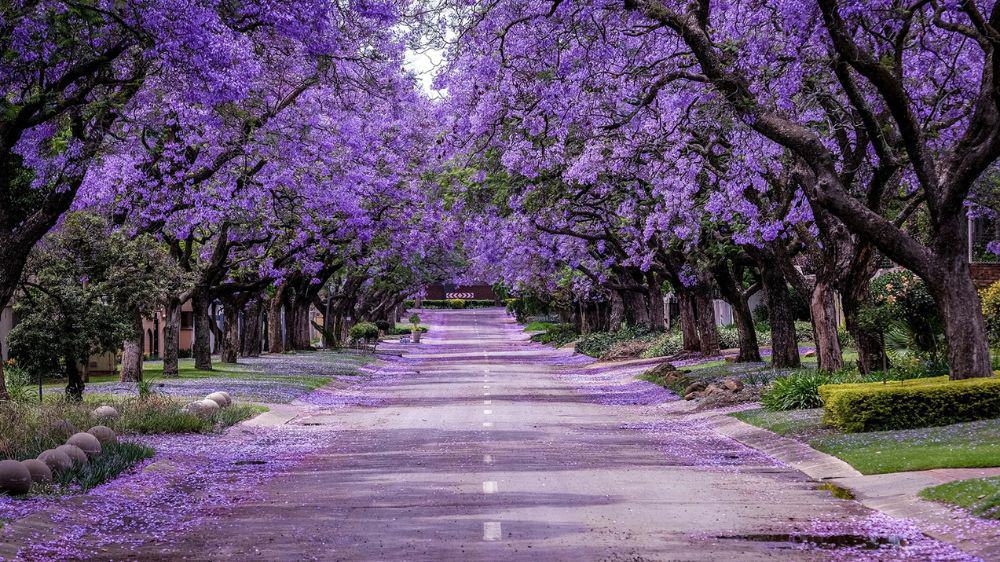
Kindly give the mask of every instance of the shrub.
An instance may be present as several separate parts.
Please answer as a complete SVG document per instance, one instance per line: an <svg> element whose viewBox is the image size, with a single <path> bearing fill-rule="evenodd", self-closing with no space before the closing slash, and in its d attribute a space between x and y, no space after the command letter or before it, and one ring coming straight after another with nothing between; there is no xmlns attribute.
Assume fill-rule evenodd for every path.
<svg viewBox="0 0 1000 562"><path fill-rule="evenodd" d="M552 344L559 346L567 344L577 339L579 334L572 324L552 324L545 327L545 331L541 333L532 335L531 340L539 343Z"/></svg>
<svg viewBox="0 0 1000 562"><path fill-rule="evenodd" d="M761 396L761 403L768 411L782 411L800 409L816 408L822 406L822 401L817 390L820 386L837 381L835 375L813 370L796 371L786 376L775 378Z"/></svg>
<svg viewBox="0 0 1000 562"><path fill-rule="evenodd" d="M357 341L371 341L377 338L379 334L379 330L377 326L370 322L360 322L349 328L349 335L352 340Z"/></svg>
<svg viewBox="0 0 1000 562"><path fill-rule="evenodd" d="M420 314L414 313L410 315L408 319L409 323L415 326L420 324L421 319L419 315Z"/></svg>
<svg viewBox="0 0 1000 562"><path fill-rule="evenodd" d="M669 356L679 353L683 350L683 339L680 332L673 331L660 335L644 353L643 357L649 358Z"/></svg>
<svg viewBox="0 0 1000 562"><path fill-rule="evenodd" d="M813 327L810 322L802 321L795 321L794 323L796 340L798 343L809 342L813 341L814 338Z"/></svg>
<svg viewBox="0 0 1000 562"><path fill-rule="evenodd" d="M936 305L924 282L911 272L903 270L885 273L874 278L870 282L873 305L863 311L862 320L872 328L888 332L901 328L906 336L905 346L925 353L940 354L942 346L943 323L940 318Z"/></svg>
<svg viewBox="0 0 1000 562"><path fill-rule="evenodd" d="M1000 413L1000 378L983 378L951 381L945 376L912 380L878 383L823 385L819 390L824 406L824 421L846 432L857 432L904 429L951 424L998 417Z"/></svg>
<svg viewBox="0 0 1000 562"><path fill-rule="evenodd" d="M11 359L4 370L4 376L6 385L6 389L11 400L18 402L27 402L37 398L37 393L33 383L32 372L17 365Z"/></svg>
<svg viewBox="0 0 1000 562"><path fill-rule="evenodd" d="M375 322L375 324L379 331L384 333L394 328L395 324L390 322L387 320L379 320Z"/></svg>
<svg viewBox="0 0 1000 562"><path fill-rule="evenodd" d="M447 299L447 306L452 309L462 309L466 308L467 302L463 299Z"/></svg>
<svg viewBox="0 0 1000 562"><path fill-rule="evenodd" d="M584 354L593 357L600 357L606 353L611 347L618 343L641 338L647 338L651 339L655 336L650 332L648 328L641 326L628 326L624 324L615 332L596 332L583 336L576 345L576 352Z"/></svg>
<svg viewBox="0 0 1000 562"><path fill-rule="evenodd" d="M982 303L982 310L986 320L989 339L992 345L1000 345L1000 281L997 281L987 288L980 291L980 295Z"/></svg>

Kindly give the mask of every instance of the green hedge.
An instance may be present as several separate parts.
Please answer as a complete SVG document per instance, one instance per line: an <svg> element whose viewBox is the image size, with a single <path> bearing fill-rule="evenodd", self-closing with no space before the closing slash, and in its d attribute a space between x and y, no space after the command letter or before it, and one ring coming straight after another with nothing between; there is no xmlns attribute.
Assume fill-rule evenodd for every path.
<svg viewBox="0 0 1000 562"><path fill-rule="evenodd" d="M872 383L822 385L818 390L824 406L824 421L846 432L860 432L905 429L944 425L1000 417L1000 378L983 378L952 381L945 376L919 379Z"/></svg>

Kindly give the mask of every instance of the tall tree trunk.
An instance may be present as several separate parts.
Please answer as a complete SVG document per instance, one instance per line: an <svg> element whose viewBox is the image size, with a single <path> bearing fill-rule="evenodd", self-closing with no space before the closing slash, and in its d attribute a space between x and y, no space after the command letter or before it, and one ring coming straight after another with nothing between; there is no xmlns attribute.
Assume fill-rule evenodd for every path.
<svg viewBox="0 0 1000 562"><path fill-rule="evenodd" d="M720 354L720 345L713 303L713 299L707 289L698 290L694 299L700 346L699 351L706 356L715 356Z"/></svg>
<svg viewBox="0 0 1000 562"><path fill-rule="evenodd" d="M243 327L241 334L241 344L240 355L247 357L258 357L262 349L262 318L263 308L260 300L255 298L251 302L245 309Z"/></svg>
<svg viewBox="0 0 1000 562"><path fill-rule="evenodd" d="M130 337L123 342L122 364L120 376L120 382L138 382L142 380L143 371L144 349L144 332L142 320L142 314L137 310L132 312L132 332Z"/></svg>
<svg viewBox="0 0 1000 562"><path fill-rule="evenodd" d="M201 370L212 370L211 345L211 333L209 312L210 306L210 297L206 288L198 287L193 291L192 302L194 321L194 339L193 354L195 362L195 368Z"/></svg>
<svg viewBox="0 0 1000 562"><path fill-rule="evenodd" d="M801 365L795 333L794 320L794 312L788 297L788 292L785 278L777 269L764 264L759 268L763 287L767 298L769 323L771 328L772 350L772 365L776 368L796 368Z"/></svg>
<svg viewBox="0 0 1000 562"><path fill-rule="evenodd" d="M666 330L664 308L664 302L661 282L654 275L649 284L649 306L651 326L653 330Z"/></svg>
<svg viewBox="0 0 1000 562"><path fill-rule="evenodd" d="M610 294L610 305L609 326L609 330L616 330L626 319L624 299L619 291L612 290Z"/></svg>
<svg viewBox="0 0 1000 562"><path fill-rule="evenodd" d="M686 289L678 291L679 310L679 322L681 327L683 346L684 351L699 351L701 347L694 296L690 290Z"/></svg>
<svg viewBox="0 0 1000 562"><path fill-rule="evenodd" d="M284 346L283 329L282 308L284 299L285 285L279 286L274 296L270 299L268 311L268 348L269 353L281 353L285 350Z"/></svg>
<svg viewBox="0 0 1000 562"><path fill-rule="evenodd" d="M626 308L626 316L630 324L637 326L651 327L650 310L649 302L645 294L637 291L630 291L624 294L624 300Z"/></svg>
<svg viewBox="0 0 1000 562"><path fill-rule="evenodd" d="M223 329L219 327L217 320L218 316L218 309L217 304L213 302L209 308L209 325L212 335L214 336L212 344L212 353L215 354L221 353L221 347L223 343L224 337Z"/></svg>
<svg viewBox="0 0 1000 562"><path fill-rule="evenodd" d="M986 329L979 296L972 280L968 264L964 257L955 257L941 262L939 267L944 270L934 284L928 282L928 287L936 301L945 326L945 335L948 345L948 362L951 370L950 379L957 380L979 377L987 377L992 375L992 368L987 341Z"/></svg>
<svg viewBox="0 0 1000 562"><path fill-rule="evenodd" d="M870 303L870 292L868 283L867 281L857 283L842 294L842 302L847 330L853 338L858 354L857 366L861 373L866 374L883 370L889 363L884 351L884 339L882 334L867 327L860 322L860 315L863 308Z"/></svg>
<svg viewBox="0 0 1000 562"><path fill-rule="evenodd" d="M64 352L65 371L67 379L66 396L68 400L76 402L82 402L85 385L79 369L77 360L71 351Z"/></svg>
<svg viewBox="0 0 1000 562"><path fill-rule="evenodd" d="M748 294L738 284L728 265L723 264L716 268L714 275L722 296L731 307L739 338L739 352L736 358L736 362L761 362L760 352L752 315L748 300Z"/></svg>
<svg viewBox="0 0 1000 562"><path fill-rule="evenodd" d="M0 360L0 402L9 401L10 397L6 387L4 372L3 367L3 362L4 361Z"/></svg>
<svg viewBox="0 0 1000 562"><path fill-rule="evenodd" d="M177 298L171 297L166 302L165 309L162 356L164 368L163 377L179 377L178 359L180 338L182 302Z"/></svg>
<svg viewBox="0 0 1000 562"><path fill-rule="evenodd" d="M819 370L830 372L839 370L844 366L842 353L837 332L837 319L835 297L835 293L832 286L826 281L817 277L812 293L810 303L810 308L812 316Z"/></svg>
<svg viewBox="0 0 1000 562"><path fill-rule="evenodd" d="M222 363L226 363L233 364L237 363L238 352L240 345L239 316L240 314L239 306L236 299L230 299L224 303L223 313L224 319L222 343L221 341L220 359Z"/></svg>

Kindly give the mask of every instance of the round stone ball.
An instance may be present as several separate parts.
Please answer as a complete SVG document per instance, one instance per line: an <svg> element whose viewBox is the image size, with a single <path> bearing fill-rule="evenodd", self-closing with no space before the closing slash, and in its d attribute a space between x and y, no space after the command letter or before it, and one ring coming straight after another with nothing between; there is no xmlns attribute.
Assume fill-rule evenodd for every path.
<svg viewBox="0 0 1000 562"><path fill-rule="evenodd" d="M51 449L45 451L39 455L38 460L44 463L55 473L60 473L68 471L73 468L73 461L65 452L55 449Z"/></svg>
<svg viewBox="0 0 1000 562"><path fill-rule="evenodd" d="M220 406L216 401L205 399L197 402L200 410L200 414L207 417L212 415L221 410Z"/></svg>
<svg viewBox="0 0 1000 562"><path fill-rule="evenodd" d="M210 400L216 403L221 408L227 408L230 404L230 398L222 392L214 392L206 396L206 400Z"/></svg>
<svg viewBox="0 0 1000 562"><path fill-rule="evenodd" d="M106 420L117 420L119 417L119 412L112 406L105 405L97 408L92 412L93 416L99 419Z"/></svg>
<svg viewBox="0 0 1000 562"><path fill-rule="evenodd" d="M43 461L36 459L30 459L21 462L29 472L34 483L50 483L53 478L53 473L49 466Z"/></svg>
<svg viewBox="0 0 1000 562"><path fill-rule="evenodd" d="M80 433L75 434L67 440L67 444L76 446L85 452L89 458L99 455L101 453L102 449L100 441L94 436L89 433L80 432Z"/></svg>
<svg viewBox="0 0 1000 562"><path fill-rule="evenodd" d="M78 432L78 429L71 423L65 420L54 420L49 427L51 433L56 437L62 439L66 439Z"/></svg>
<svg viewBox="0 0 1000 562"><path fill-rule="evenodd" d="M110 427L99 425L89 429L87 433L94 436L102 445L110 443L117 443L117 438L116 433Z"/></svg>
<svg viewBox="0 0 1000 562"><path fill-rule="evenodd" d="M235 402L231 394L225 391L219 391L218 393L224 396L228 402L230 406L234 404Z"/></svg>
<svg viewBox="0 0 1000 562"><path fill-rule="evenodd" d="M74 466L85 466L89 465L89 461L85 452L77 446L72 444L65 444L56 448L56 451L60 451L70 458Z"/></svg>
<svg viewBox="0 0 1000 562"><path fill-rule="evenodd" d="M23 495L29 492L32 482L32 476L28 469L21 462L13 460L4 460L0 462L0 493L4 493L13 496Z"/></svg>

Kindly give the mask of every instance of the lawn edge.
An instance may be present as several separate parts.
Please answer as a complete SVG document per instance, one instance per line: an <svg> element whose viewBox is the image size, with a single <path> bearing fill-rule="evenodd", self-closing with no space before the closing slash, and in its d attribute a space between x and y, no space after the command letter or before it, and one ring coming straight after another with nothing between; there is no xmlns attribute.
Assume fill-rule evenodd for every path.
<svg viewBox="0 0 1000 562"><path fill-rule="evenodd" d="M985 559L1000 559L1000 528L985 529L971 538L968 532L969 527L980 529L984 520L955 507L919 498L917 494L923 489L940 483L921 471L892 473L865 476L841 459L814 449L807 444L746 423L724 412L709 416L707 420L718 433L764 453L818 481L833 483L852 492L859 503L868 508L892 517L912 521L925 535L952 545L968 554Z"/></svg>

